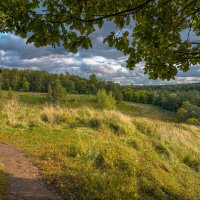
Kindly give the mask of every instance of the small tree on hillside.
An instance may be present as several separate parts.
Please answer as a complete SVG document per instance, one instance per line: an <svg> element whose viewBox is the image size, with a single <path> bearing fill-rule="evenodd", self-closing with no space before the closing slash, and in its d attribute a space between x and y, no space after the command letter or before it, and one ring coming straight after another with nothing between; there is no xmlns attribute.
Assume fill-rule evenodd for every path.
<svg viewBox="0 0 200 200"><path fill-rule="evenodd" d="M98 80L95 74L91 74L93 75L90 75L89 80L88 84L89 83L90 92L93 94L97 94Z"/></svg>
<svg viewBox="0 0 200 200"><path fill-rule="evenodd" d="M27 80L26 78L23 78L22 86L22 90L25 91L29 91L29 88L30 84Z"/></svg>
<svg viewBox="0 0 200 200"><path fill-rule="evenodd" d="M48 98L51 103L60 105L61 104L65 102L66 92L64 88L62 86L59 79L57 79L57 80L50 84L48 88Z"/></svg>
<svg viewBox="0 0 200 200"><path fill-rule="evenodd" d="M177 118L179 122L183 122L187 119L188 115L188 114L187 110L183 108L179 108L177 111Z"/></svg>
<svg viewBox="0 0 200 200"><path fill-rule="evenodd" d="M111 91L108 95L105 90L99 90L97 94L97 98L98 106L101 108L110 109L114 109L116 106L116 102L114 98L113 97Z"/></svg>
<svg viewBox="0 0 200 200"><path fill-rule="evenodd" d="M120 90L118 90L116 91L114 97L115 95L115 99L118 103L119 102L123 100L123 96Z"/></svg>

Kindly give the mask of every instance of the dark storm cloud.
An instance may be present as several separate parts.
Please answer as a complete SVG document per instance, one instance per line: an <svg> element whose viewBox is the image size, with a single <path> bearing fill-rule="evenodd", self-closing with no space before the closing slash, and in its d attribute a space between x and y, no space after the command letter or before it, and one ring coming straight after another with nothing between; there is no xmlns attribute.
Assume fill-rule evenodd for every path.
<svg viewBox="0 0 200 200"><path fill-rule="evenodd" d="M64 49L60 48L54 49L56 48L48 47L35 48L34 45L30 44L26 45L26 40L18 37L14 35L9 34L5 34L0 37L0 50L2 50L6 52L8 52L12 51L22 59L26 59L37 58L44 56L48 56L46 55L57 53L55 54L60 54L65 52Z"/></svg>

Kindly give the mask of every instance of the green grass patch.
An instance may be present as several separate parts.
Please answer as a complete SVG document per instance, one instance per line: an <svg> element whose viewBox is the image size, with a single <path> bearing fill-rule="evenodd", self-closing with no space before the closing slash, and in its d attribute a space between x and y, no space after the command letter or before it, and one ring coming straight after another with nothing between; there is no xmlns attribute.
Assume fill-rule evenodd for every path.
<svg viewBox="0 0 200 200"><path fill-rule="evenodd" d="M47 102L47 98L46 95L34 95L26 94L22 94L20 95L19 96L19 101L22 103L33 105L34 104L45 104L43 103Z"/></svg>

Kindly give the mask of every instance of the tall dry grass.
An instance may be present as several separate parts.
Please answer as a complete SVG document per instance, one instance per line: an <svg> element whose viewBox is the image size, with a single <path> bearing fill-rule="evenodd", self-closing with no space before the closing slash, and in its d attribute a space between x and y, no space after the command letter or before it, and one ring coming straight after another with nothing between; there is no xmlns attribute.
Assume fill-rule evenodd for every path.
<svg viewBox="0 0 200 200"><path fill-rule="evenodd" d="M6 117L5 123L10 126L29 126L34 123L38 126L44 126L49 125L54 126L58 126L62 127L67 125L70 126L85 126L98 129L103 131L104 127L107 132L109 128L116 132L119 131L130 134L135 132L136 130L147 136L156 138L166 143L170 143L187 147L196 151L200 151L200 128L195 126L182 124L162 122L157 120L150 120L145 118L137 117L132 117L115 110L100 110L86 107L78 108L72 108L62 107L50 105L37 106L33 106L21 104L16 100L10 100L3 105L2 112Z"/></svg>

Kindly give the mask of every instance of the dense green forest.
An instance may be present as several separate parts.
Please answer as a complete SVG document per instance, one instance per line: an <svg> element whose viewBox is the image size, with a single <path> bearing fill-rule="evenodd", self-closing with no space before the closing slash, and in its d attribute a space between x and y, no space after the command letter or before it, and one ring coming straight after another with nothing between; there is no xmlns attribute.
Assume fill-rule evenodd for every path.
<svg viewBox="0 0 200 200"><path fill-rule="evenodd" d="M122 87L126 88L130 88L135 91L141 90L156 91L167 91L165 90L169 91L174 92L178 90L179 91L183 91L196 90L200 90L200 83L192 83L188 84L184 84L168 85L125 85Z"/></svg>
<svg viewBox="0 0 200 200"><path fill-rule="evenodd" d="M89 79L83 78L76 75L72 75L68 73L62 74L55 74L49 73L45 71L23 70L11 69L3 69L2 67L1 71L0 84L2 89L5 90L40 92L48 92L50 101L54 102L61 102L61 100L65 98L65 93L76 94L92 94L96 95L99 90L104 90L108 93L112 93L112 95L117 102L122 100L139 103L152 104L160 107L166 110L177 112L177 120L180 122L188 122L199 126L200 116L200 83L191 84L171 85L160 85L140 86L134 85L126 86L122 86L117 83L114 83L110 81L100 80L97 78L95 74L90 75Z"/></svg>
<svg viewBox="0 0 200 200"><path fill-rule="evenodd" d="M53 88L57 86L58 87L60 86L64 88L67 93L76 94L97 94L98 90L104 90L108 92L112 92L112 94L116 100L122 100L122 95L120 91L120 85L116 83L110 81L98 80L95 74L93 74L87 79L76 75L72 75L68 73L62 74L55 74L44 71L27 70L9 69L2 68L1 70L0 85L3 90L9 90L9 87L11 90L18 91L43 92L48 92L49 87Z"/></svg>

